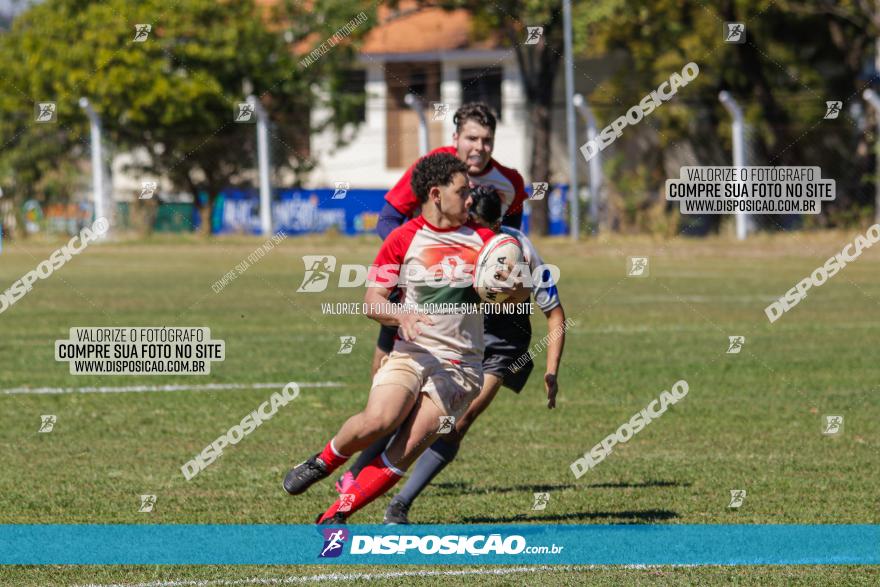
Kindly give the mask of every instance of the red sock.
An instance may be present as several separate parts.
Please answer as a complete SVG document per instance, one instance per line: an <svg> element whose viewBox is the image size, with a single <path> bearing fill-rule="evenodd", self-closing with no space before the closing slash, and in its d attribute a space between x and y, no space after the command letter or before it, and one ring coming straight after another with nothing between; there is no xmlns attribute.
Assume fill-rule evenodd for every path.
<svg viewBox="0 0 880 587"><path fill-rule="evenodd" d="M335 452L332 445L333 441L331 440L325 447L319 456L320 459L326 464L328 472L332 472L346 462L351 457L347 456L341 456Z"/></svg>
<svg viewBox="0 0 880 587"><path fill-rule="evenodd" d="M354 500L350 504L350 510L342 512L348 517L357 510L361 509L393 487L402 476L386 466L383 460L383 455L379 455L364 468L357 477L349 492L354 495ZM319 522L332 517L339 510L342 503L341 497L324 513Z"/></svg>

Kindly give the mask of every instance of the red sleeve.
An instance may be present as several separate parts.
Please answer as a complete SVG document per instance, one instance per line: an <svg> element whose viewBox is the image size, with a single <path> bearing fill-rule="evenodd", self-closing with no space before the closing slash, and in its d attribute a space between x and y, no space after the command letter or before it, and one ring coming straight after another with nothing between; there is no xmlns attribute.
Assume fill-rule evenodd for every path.
<svg viewBox="0 0 880 587"><path fill-rule="evenodd" d="M418 200L411 187L411 181L412 173L417 161L406 170L404 174L391 190L385 196L385 200L402 214L410 218L412 217L415 211L419 206ZM440 153L447 153L456 154L455 148L451 146L437 148L430 152L428 156Z"/></svg>
<svg viewBox="0 0 880 587"><path fill-rule="evenodd" d="M514 200L513 201L506 212L507 215L519 214L523 212L522 203L529 197L525 191L524 178L516 171L511 169L512 173L511 178L510 178L515 190Z"/></svg>
<svg viewBox="0 0 880 587"><path fill-rule="evenodd" d="M401 226L392 231L384 241L368 273L368 284L393 289L397 287L400 271L400 267L404 261L406 253L419 226L419 222L411 221Z"/></svg>
<svg viewBox="0 0 880 587"><path fill-rule="evenodd" d="M523 178L519 172L515 169L504 166L492 159L492 164L510 183L514 192L513 200L512 200L504 213L505 217L522 214L523 210L522 203L529 198L525 190L525 183Z"/></svg>

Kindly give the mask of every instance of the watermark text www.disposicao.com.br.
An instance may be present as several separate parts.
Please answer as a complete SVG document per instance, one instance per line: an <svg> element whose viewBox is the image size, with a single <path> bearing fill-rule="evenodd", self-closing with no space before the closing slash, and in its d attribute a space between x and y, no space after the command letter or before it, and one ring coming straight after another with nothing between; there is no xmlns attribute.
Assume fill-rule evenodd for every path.
<svg viewBox="0 0 880 587"><path fill-rule="evenodd" d="M528 546L525 538L520 535L512 535L504 537L500 534L467 536L461 535L438 536L434 535L421 536L413 535L391 535L381 536L353 535L349 554L355 555L362 554L380 555L387 554L406 554L408 550L414 550L421 554L459 555L468 554L473 556L488 555L551 554L560 554L564 547L555 545Z"/></svg>

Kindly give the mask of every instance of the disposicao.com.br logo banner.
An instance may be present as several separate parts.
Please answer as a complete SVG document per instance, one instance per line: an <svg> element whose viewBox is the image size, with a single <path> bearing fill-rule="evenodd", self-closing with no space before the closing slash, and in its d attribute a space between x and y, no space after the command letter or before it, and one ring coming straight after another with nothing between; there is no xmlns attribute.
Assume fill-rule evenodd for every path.
<svg viewBox="0 0 880 587"><path fill-rule="evenodd" d="M478 532L422 534L407 528L405 532L388 534L388 528L383 528L383 533L374 533L350 531L344 528L328 528L323 530L325 541L318 558L337 557L346 552L353 557L366 555L373 557L392 555L408 555L419 558L425 558L421 555L437 555L441 557L453 555L463 555L473 557L498 557L522 555L558 555L564 550L564 546L554 544L528 545L526 538L522 534L494 531L487 533ZM350 543L346 550L345 543L349 539Z"/></svg>
<svg viewBox="0 0 880 587"><path fill-rule="evenodd" d="M0 525L0 564L54 565L217 564L281 565L298 564L449 564L453 565L586 564L612 565L633 564L707 564L722 565L793 564L880 564L880 525L767 525L660 525L415 525L407 526L357 525L327 526L303 525L222 525L148 524L130 525Z"/></svg>

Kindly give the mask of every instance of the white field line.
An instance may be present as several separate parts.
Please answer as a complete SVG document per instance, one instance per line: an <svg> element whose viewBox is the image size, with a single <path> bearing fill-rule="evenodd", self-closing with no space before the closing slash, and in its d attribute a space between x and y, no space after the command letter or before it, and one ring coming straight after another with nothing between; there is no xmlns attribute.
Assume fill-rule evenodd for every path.
<svg viewBox="0 0 880 587"><path fill-rule="evenodd" d="M640 570L667 567L688 567L697 565L645 565L641 564L619 565L594 565L561 565L462 570L430 571L426 570L378 573L338 573L272 578L251 578L235 580L214 579L210 580L175 580L133 584L116 583L112 584L96 584L78 585L74 587L231 587L247 585L275 585L349 581L365 579L390 579L408 577L443 576L492 575L497 576L524 573L532 573L546 571L574 571L615 568Z"/></svg>
<svg viewBox="0 0 880 587"><path fill-rule="evenodd" d="M166 385L146 385L115 387L72 387L68 388L52 387L31 388L27 387L22 387L6 389L0 389L0 395L41 394L94 393L135 393L181 391L210 391L240 389L276 389L283 388L288 382L280 383L230 383L190 385L186 384ZM334 382L296 382L300 388L340 387L344 384Z"/></svg>
<svg viewBox="0 0 880 587"><path fill-rule="evenodd" d="M194 580L184 581L178 580L133 584L97 584L79 585L75 587L200 587L217 586L230 587L242 585L265 585L302 584L314 582L329 582L350 581L368 579L390 579L407 577L430 576L500 575L544 571L556 568L560 570L569 570L573 567L561 567L539 566L537 567L520 567L489 569L434 571L411 571L376 573L341 573L321 574L297 577L261 578L252 578L236 580Z"/></svg>

